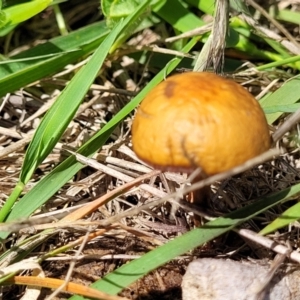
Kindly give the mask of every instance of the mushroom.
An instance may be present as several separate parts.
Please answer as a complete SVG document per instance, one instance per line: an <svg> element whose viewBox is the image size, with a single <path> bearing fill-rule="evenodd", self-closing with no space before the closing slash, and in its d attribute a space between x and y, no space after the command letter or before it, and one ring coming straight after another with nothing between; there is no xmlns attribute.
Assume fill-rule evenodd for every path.
<svg viewBox="0 0 300 300"><path fill-rule="evenodd" d="M177 171L190 173L197 167L201 168L203 177L213 175L230 169L262 153L270 148L271 140L265 116L257 100L245 89L237 83L212 73L187 72L169 77L152 90L144 99L138 109L132 125L132 138L133 148L137 156L142 160L156 168L165 171Z"/></svg>

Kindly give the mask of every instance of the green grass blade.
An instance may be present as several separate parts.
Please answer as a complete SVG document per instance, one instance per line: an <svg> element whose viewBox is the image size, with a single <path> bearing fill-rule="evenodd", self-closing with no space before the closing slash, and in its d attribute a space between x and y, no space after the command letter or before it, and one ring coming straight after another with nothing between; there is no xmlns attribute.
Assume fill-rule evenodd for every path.
<svg viewBox="0 0 300 300"><path fill-rule="evenodd" d="M62 135L68 125L74 116L85 95L98 73L112 45L123 27L123 22L120 22L111 32L92 56L91 58L85 66L79 70L57 99L45 116L37 129L33 138L26 152L23 165L20 176L21 182L26 183L28 182L36 168L52 150Z"/></svg>
<svg viewBox="0 0 300 300"><path fill-rule="evenodd" d="M90 286L97 289L110 294L116 294L128 286L148 273L178 256L183 254L219 236L277 204L299 193L300 189L300 184L263 198L254 203L218 219L209 222L203 226L178 237L172 241L151 251L144 255L142 257L124 265ZM69 299L72 300L82 300L82 296L74 296Z"/></svg>
<svg viewBox="0 0 300 300"><path fill-rule="evenodd" d="M173 0L171 1L165 1L161 2L153 7L153 11L160 17L167 22L174 28L182 32L185 32L196 28L205 25L205 22L201 20L201 19L191 12L183 5L181 1L177 0Z"/></svg>
<svg viewBox="0 0 300 300"><path fill-rule="evenodd" d="M119 23L106 38L98 49L97 49L88 62L74 77L60 95L47 113L36 131L34 136L26 152L23 165L20 176L20 181L25 184L28 182L36 168L46 157L54 147L60 138L75 114L81 102L97 75L106 57L118 36L146 7L149 1L144 1L131 16L124 21L119 21Z"/></svg>
<svg viewBox="0 0 300 300"><path fill-rule="evenodd" d="M48 7L52 0L36 0L34 1L30 1L11 6L2 10L3 15L4 14L5 19L4 23L3 20L0 25L0 28L8 25L12 25L20 23L34 16L43 10L47 7Z"/></svg>
<svg viewBox="0 0 300 300"><path fill-rule="evenodd" d="M260 231L260 234L265 235L273 232L279 229L289 225L291 223L296 221L300 219L300 203L297 203L291 207L281 214L281 216L276 219L265 227L265 228Z"/></svg>
<svg viewBox="0 0 300 300"><path fill-rule="evenodd" d="M67 182L84 166L76 161L73 155L68 158L47 175L16 203L6 221L11 221L28 217L38 208L42 205L62 187ZM175 58L163 68L147 86L111 120L90 140L81 147L78 152L86 156L92 156L98 149L102 147L117 125L131 112L135 109L135 108L149 92L155 86L164 79L166 75L173 71L175 67L179 64L182 58ZM184 47L183 52L188 52L197 43L197 39L193 39ZM0 232L0 239L4 239L10 234L7 232Z"/></svg>
<svg viewBox="0 0 300 300"><path fill-rule="evenodd" d="M207 1L199 0L186 0L187 3L198 8L201 11L207 14L212 15L213 15L214 12L215 2L214 0L205 0Z"/></svg>
<svg viewBox="0 0 300 300"><path fill-rule="evenodd" d="M300 103L294 103L296 104L279 105L275 105L271 107L263 108L265 114L271 114L280 112L283 113L291 113L296 112L299 108L300 110Z"/></svg>
<svg viewBox="0 0 300 300"><path fill-rule="evenodd" d="M288 10L282 9L284 10L278 10L277 14L275 14L275 18L278 20L281 20L286 22L290 22L295 24L300 25L300 15L299 11L294 11Z"/></svg>
<svg viewBox="0 0 300 300"><path fill-rule="evenodd" d="M262 108L266 110L270 109L275 106L282 105L288 105L296 103L300 98L300 76L297 76L283 84L280 88L273 93L269 95L261 100L260 101ZM267 114L266 116L268 123L271 124L279 118L282 114L282 112L277 112L279 113L275 113Z"/></svg>
<svg viewBox="0 0 300 300"><path fill-rule="evenodd" d="M107 35L109 31L104 22L100 22L73 32L66 36L54 38L43 44L23 52L17 55L10 57L10 59L5 61L1 61L0 70L0 97L5 95L7 93L12 92L29 84L44 77L59 71L63 69L68 64L73 63L83 56L96 49Z"/></svg>
<svg viewBox="0 0 300 300"><path fill-rule="evenodd" d="M38 165L41 163L52 150L60 138L75 114L91 84L92 84L110 49L123 27L123 22L120 22L111 32L92 56L86 65L78 72L60 95L52 106L45 115L36 131L32 140L26 152L20 175L19 183L5 203L0 211L0 223L6 219L8 213L19 196L17 191L20 191L20 185L26 184L29 181Z"/></svg>
<svg viewBox="0 0 300 300"><path fill-rule="evenodd" d="M282 59L278 61L273 62L256 67L257 70L261 71L281 66L299 62L300 58L300 55L296 55L298 56L294 56ZM298 67L300 66L295 66Z"/></svg>
<svg viewBox="0 0 300 300"><path fill-rule="evenodd" d="M79 49L83 46L88 44L94 41L97 37L98 32L98 37L102 37L102 39L111 31L107 27L104 21L100 21L77 30L70 33L66 36L61 36L53 38L46 42L24 51L16 55L11 56L6 62L7 64L6 68L0 68L0 79L3 79L4 76L19 71L28 66L31 62L20 63L20 59L30 60L38 58L38 61L43 61L45 55L50 55L59 54L70 51L74 50ZM17 60L15 64L13 60ZM1 64L6 63L2 61Z"/></svg>

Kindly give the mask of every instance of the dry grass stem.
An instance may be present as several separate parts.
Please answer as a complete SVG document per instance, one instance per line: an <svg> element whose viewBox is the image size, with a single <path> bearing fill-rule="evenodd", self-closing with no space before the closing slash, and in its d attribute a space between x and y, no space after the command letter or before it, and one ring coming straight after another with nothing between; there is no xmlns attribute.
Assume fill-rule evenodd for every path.
<svg viewBox="0 0 300 300"><path fill-rule="evenodd" d="M275 143L276 142L280 140L284 135L300 121L300 110L298 110L290 116L289 117L276 131L273 135L273 139Z"/></svg>
<svg viewBox="0 0 300 300"><path fill-rule="evenodd" d="M277 253L285 256L294 261L298 263L300 263L300 253L296 251L292 251L290 248L280 244L275 241L256 233L250 230L246 229L237 229L233 230L235 231L240 235L260 245Z"/></svg>
<svg viewBox="0 0 300 300"><path fill-rule="evenodd" d="M299 54L300 52L300 46L296 39L277 21L269 15L267 11L266 11L258 4L255 1L251 0L247 0L248 3L252 6L271 22L278 30L282 32L283 36L284 34L288 40L290 40L297 49L298 53L296 54Z"/></svg>
<svg viewBox="0 0 300 300"><path fill-rule="evenodd" d="M267 151L261 155L250 160L245 163L230 170L207 178L182 189L176 192L166 196L147 204L145 204L139 207L133 208L127 211L120 213L116 216L114 216L99 222L104 226L117 222L123 218L130 216L136 215L143 211L151 208L151 207L160 205L167 201L174 201L177 203L176 199L181 199L184 195L199 189L205 186L210 185L217 181L220 181L234 175L238 174L247 170L259 164L274 158L276 156L280 155L281 151L274 149ZM145 187L140 186L141 189Z"/></svg>

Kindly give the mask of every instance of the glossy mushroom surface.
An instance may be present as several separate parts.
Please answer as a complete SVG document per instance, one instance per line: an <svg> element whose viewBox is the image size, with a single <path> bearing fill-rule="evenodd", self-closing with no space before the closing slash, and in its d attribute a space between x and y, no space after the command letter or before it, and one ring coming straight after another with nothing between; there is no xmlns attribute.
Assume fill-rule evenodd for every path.
<svg viewBox="0 0 300 300"><path fill-rule="evenodd" d="M205 73L189 72L170 77L153 89L142 102L136 113L132 128L132 140L134 150L138 157L157 168L168 170L174 170L189 171L197 166L201 168L209 176L229 169L242 163L251 158L256 156L269 149L271 141L265 115L256 99L246 90L241 86L233 81L225 79L212 73Z"/></svg>

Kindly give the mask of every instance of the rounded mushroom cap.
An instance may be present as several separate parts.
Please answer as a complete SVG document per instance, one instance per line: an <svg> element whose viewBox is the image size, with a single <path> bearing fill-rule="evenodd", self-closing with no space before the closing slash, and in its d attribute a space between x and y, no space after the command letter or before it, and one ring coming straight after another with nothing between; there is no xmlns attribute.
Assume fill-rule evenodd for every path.
<svg viewBox="0 0 300 300"><path fill-rule="evenodd" d="M199 166L208 176L225 171L244 162L249 159L256 156L269 149L271 141L265 115L256 99L246 90L241 86L233 81L225 79L212 73L205 73L189 72L170 77L152 90L143 101L137 111L132 127L132 135L133 149L139 158L159 169L189 171Z"/></svg>

